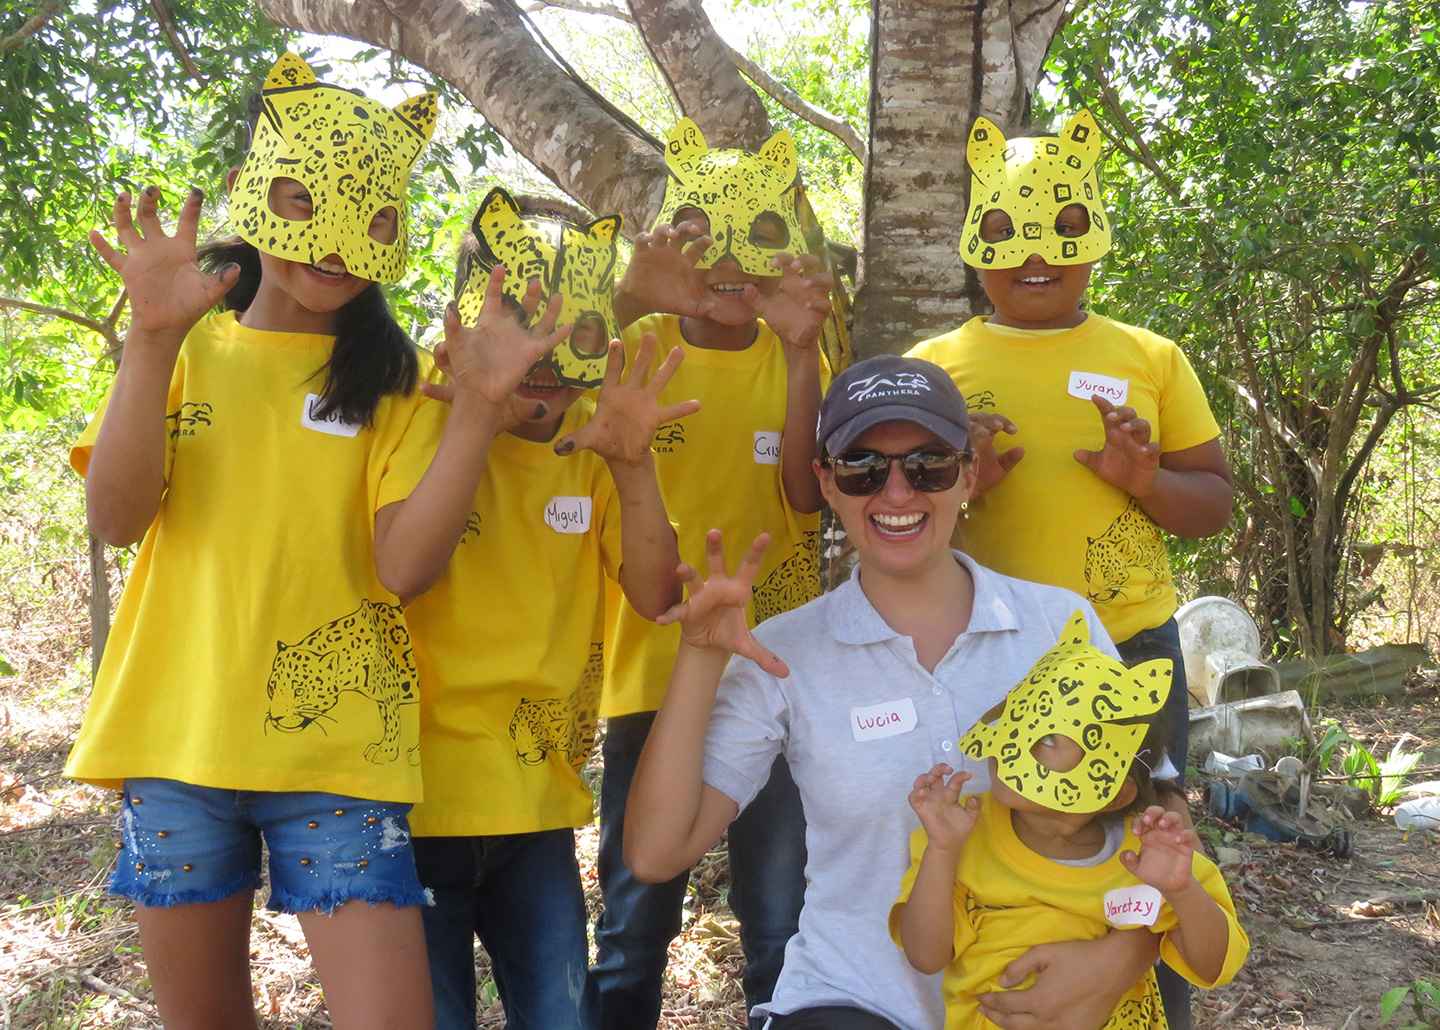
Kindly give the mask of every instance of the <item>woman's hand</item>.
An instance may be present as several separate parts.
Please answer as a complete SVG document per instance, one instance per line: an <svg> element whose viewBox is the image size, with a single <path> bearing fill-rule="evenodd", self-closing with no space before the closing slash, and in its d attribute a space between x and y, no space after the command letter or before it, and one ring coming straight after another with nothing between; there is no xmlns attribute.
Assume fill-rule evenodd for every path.
<svg viewBox="0 0 1440 1030"><path fill-rule="evenodd" d="M685 358L682 347L674 347L652 377L649 371L658 341L654 333L644 333L628 378L621 379L624 356L621 342L613 339L609 346L605 373L593 417L586 425L556 442L553 448L557 454L567 455L579 450L591 450L609 462L638 465L651 460L651 448L656 431L662 425L698 411L701 403L695 399L662 407L659 397Z"/></svg>
<svg viewBox="0 0 1440 1030"><path fill-rule="evenodd" d="M132 197L127 193L119 194L114 205L113 219L120 251L97 230L89 232L90 242L124 282L131 309L131 328L143 334L167 338L176 344L225 294L239 278L240 267L232 263L213 274L204 273L197 261L196 235L204 193L193 188L181 206L174 236L166 235L158 215L161 190L152 184L144 189L137 209L132 212Z"/></svg>
<svg viewBox="0 0 1440 1030"><path fill-rule="evenodd" d="M679 572L689 594L688 599L673 607L656 620L659 625L681 624L683 645L696 651L732 653L749 658L771 675L784 678L790 674L787 664L755 640L747 623L745 609L751 598L755 579L770 538L768 534L761 534L750 547L733 576L727 574L721 532L713 528L706 536L706 550L709 578L704 580L690 565L681 564Z"/></svg>
<svg viewBox="0 0 1440 1030"><path fill-rule="evenodd" d="M1145 930L1114 931L1096 940L1057 942L1035 946L1009 964L997 983L1005 990L975 996L984 1016L1004 1030L1096 1030L1107 1022L1122 998L1159 956L1159 937ZM1034 985L1022 990L1009 990L1035 975ZM1097 977L1096 970L1103 970L1105 975Z"/></svg>

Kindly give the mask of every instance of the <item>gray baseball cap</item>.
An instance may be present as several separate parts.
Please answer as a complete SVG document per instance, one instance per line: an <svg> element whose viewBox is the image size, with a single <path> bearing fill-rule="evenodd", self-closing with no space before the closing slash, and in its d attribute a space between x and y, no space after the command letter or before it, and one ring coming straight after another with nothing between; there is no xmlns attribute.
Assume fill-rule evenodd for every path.
<svg viewBox="0 0 1440 1030"><path fill-rule="evenodd" d="M958 452L968 449L971 428L965 401L953 379L939 365L921 359L882 354L850 366L834 379L822 402L817 430L817 444L822 456L836 456L844 452L858 436L875 425L890 421L906 421L925 427Z"/></svg>

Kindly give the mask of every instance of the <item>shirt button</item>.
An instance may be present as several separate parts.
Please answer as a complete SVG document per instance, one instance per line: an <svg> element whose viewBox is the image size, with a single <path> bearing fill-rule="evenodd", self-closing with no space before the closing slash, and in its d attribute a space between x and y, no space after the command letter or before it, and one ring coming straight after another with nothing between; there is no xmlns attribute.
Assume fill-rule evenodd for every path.
<svg viewBox="0 0 1440 1030"><path fill-rule="evenodd" d="M940 695L944 692L942 688L937 685L932 688L935 695Z"/></svg>
<svg viewBox="0 0 1440 1030"><path fill-rule="evenodd" d="M943 741L941 746L943 751L948 752L953 749L952 741L946 740Z"/></svg>

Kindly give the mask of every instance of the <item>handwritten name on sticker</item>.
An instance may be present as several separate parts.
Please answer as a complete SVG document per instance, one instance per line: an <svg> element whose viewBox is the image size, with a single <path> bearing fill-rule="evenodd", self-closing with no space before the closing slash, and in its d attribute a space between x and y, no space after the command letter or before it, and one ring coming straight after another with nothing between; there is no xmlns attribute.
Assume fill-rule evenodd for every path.
<svg viewBox="0 0 1440 1030"><path fill-rule="evenodd" d="M310 393L306 395L302 415L302 425L313 430L332 435L347 437L355 437L361 427L357 424L346 423L337 411L322 416L317 413L323 401L319 394Z"/></svg>
<svg viewBox="0 0 1440 1030"><path fill-rule="evenodd" d="M1070 374L1068 393L1072 396L1089 401L1093 395L1099 395L1117 406L1125 405L1128 397L1128 379L1119 379L1094 373L1074 371Z"/></svg>
<svg viewBox="0 0 1440 1030"><path fill-rule="evenodd" d="M754 459L756 463L776 465L780 463L780 451L782 435L780 432L758 431L754 433Z"/></svg>
<svg viewBox="0 0 1440 1030"><path fill-rule="evenodd" d="M1103 899L1105 919L1114 926L1153 925L1158 917L1163 899L1161 893L1155 888L1148 885L1140 884L1132 886L1117 888L1106 893Z"/></svg>
<svg viewBox="0 0 1440 1030"><path fill-rule="evenodd" d="M551 498L545 509L544 516L546 524L555 531L561 533L586 533L590 527L592 511L592 499L587 496L556 496Z"/></svg>
<svg viewBox="0 0 1440 1030"><path fill-rule="evenodd" d="M852 708L850 714L851 729L855 740L864 741L899 735L913 730L917 724L917 716L913 701L909 697L861 708Z"/></svg>

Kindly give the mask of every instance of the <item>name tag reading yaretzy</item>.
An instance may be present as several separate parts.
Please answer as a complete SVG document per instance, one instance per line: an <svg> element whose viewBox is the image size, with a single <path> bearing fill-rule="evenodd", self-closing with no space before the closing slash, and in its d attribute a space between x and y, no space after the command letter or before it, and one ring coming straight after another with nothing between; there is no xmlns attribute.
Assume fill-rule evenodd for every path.
<svg viewBox="0 0 1440 1030"><path fill-rule="evenodd" d="M856 741L865 741L899 735L913 730L918 723L914 702L908 697L877 705L851 709L850 716L852 733Z"/></svg>
<svg viewBox="0 0 1440 1030"><path fill-rule="evenodd" d="M585 496L555 496L550 499L544 511L544 518L547 525L555 531L561 533L586 533L590 527L592 511L592 498Z"/></svg>
<svg viewBox="0 0 1440 1030"><path fill-rule="evenodd" d="M780 432L762 431L755 431L754 436L754 459L756 463L776 465L780 463L780 451L782 435Z"/></svg>
<svg viewBox="0 0 1440 1030"><path fill-rule="evenodd" d="M345 437L355 437L361 427L357 424L346 423L340 414L335 412L322 416L316 414L323 401L319 394L309 393L305 398L302 414L302 424L306 427L323 433Z"/></svg>
<svg viewBox="0 0 1440 1030"><path fill-rule="evenodd" d="M1123 927L1142 925L1147 926L1153 925L1158 917L1163 899L1161 893L1154 887L1142 883L1132 886L1114 889L1105 894L1103 900L1105 918L1112 926Z"/></svg>
<svg viewBox="0 0 1440 1030"><path fill-rule="evenodd" d="M1095 373L1072 371L1069 381L1068 393L1072 396L1088 401L1095 395L1101 396L1114 405L1119 406L1126 404L1128 397L1128 379L1119 379Z"/></svg>

